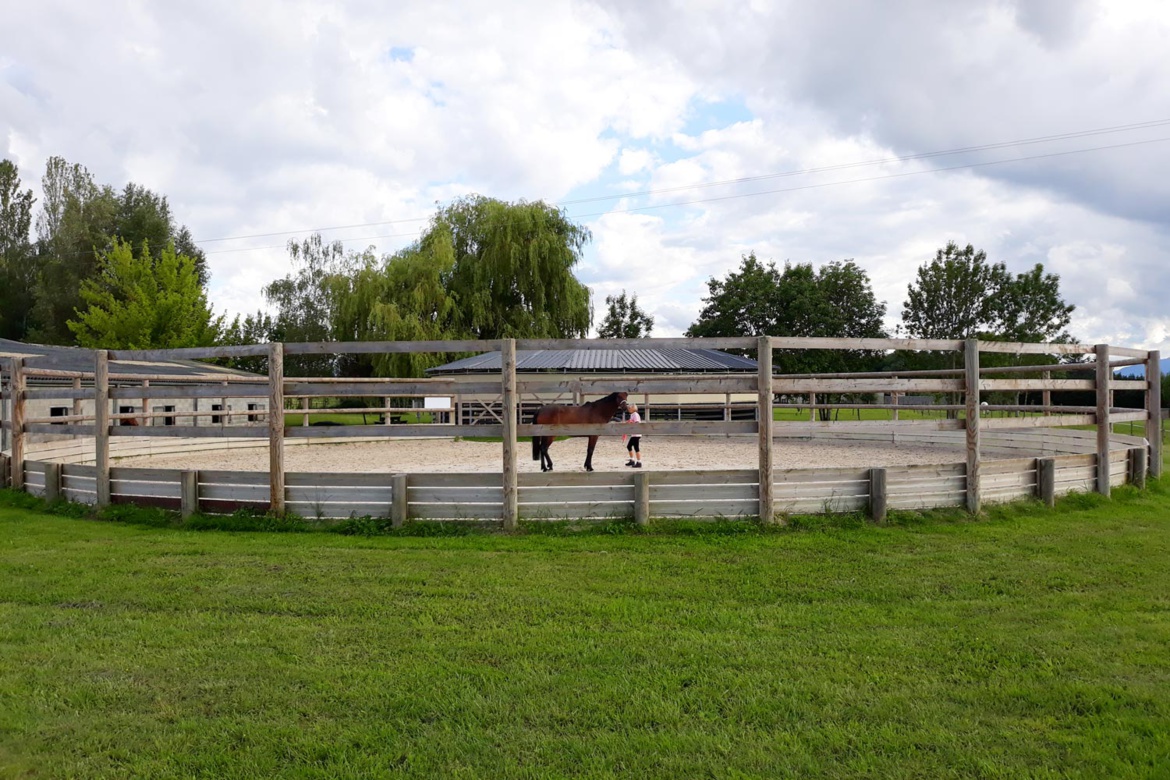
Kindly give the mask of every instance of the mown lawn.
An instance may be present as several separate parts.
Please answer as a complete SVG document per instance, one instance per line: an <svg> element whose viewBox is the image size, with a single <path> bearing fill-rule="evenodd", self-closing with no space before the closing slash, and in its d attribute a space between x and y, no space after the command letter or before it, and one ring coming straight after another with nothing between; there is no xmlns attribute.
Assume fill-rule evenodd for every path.
<svg viewBox="0 0 1170 780"><path fill-rule="evenodd" d="M1170 771L1170 492L1165 482L1144 494L1119 489L1113 501L1074 496L1053 512L1037 506L992 511L985 520L901 515L887 528L853 520L806 520L778 533L743 524L671 527L647 534L612 525L607 533L370 537L317 533L200 532L68 518L0 505L0 777L605 777L1157 777Z"/></svg>
<svg viewBox="0 0 1170 780"><path fill-rule="evenodd" d="M371 425L380 424L381 413L374 412L366 413L342 413L323 411L309 413L309 425L325 423L340 425ZM433 422L432 413L404 411L393 413L402 418L403 423L429 423ZM285 415L285 425L296 427L304 425L304 411L286 410Z"/></svg>

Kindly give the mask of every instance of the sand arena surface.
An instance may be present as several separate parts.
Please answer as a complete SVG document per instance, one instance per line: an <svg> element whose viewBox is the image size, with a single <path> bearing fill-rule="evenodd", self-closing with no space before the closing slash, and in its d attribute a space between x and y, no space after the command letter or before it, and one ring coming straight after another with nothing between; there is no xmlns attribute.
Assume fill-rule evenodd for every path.
<svg viewBox="0 0 1170 780"><path fill-rule="evenodd" d="M283 455L286 472L376 472L399 473L442 472L501 472L502 451L500 442L410 438L370 442L316 444L287 446ZM776 441L774 452L775 468L866 467L965 462L965 452L955 447L893 447L854 442L835 443ZM650 470L715 469L757 469L758 445L756 437L696 437L664 436L642 438L643 467ZM260 447L166 455L139 456L117 459L114 465L182 469L210 469L240 471L268 471L268 448ZM556 471L583 471L587 439L577 438L555 442L550 449ZM619 437L605 437L599 440L592 461L597 471L626 471L627 452ZM517 462L521 472L539 471L540 463L531 459L531 444L521 441Z"/></svg>

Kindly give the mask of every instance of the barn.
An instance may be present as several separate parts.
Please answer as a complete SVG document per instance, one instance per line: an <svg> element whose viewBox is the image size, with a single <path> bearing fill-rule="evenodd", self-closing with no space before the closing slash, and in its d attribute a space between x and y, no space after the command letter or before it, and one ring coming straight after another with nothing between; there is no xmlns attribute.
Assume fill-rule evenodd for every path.
<svg viewBox="0 0 1170 780"><path fill-rule="evenodd" d="M715 349L666 348L644 349L557 350L517 350L517 373L534 380L544 376L559 380L566 375L592 379L613 379L606 392L625 390L634 380L642 378L756 374L759 368L754 360ZM754 393L692 393L659 394L639 393L631 398L638 402L644 420L755 420L757 399ZM502 395L458 391L454 397L425 399L430 408L452 410L458 423L466 425L499 423ZM429 369L427 375L475 384L499 380L501 366L500 352L487 352ZM520 411L523 418L547 403L583 403L605 394L591 394L578 387L571 390L532 391L521 393Z"/></svg>
<svg viewBox="0 0 1170 780"><path fill-rule="evenodd" d="M180 360L153 361L135 360L109 362L110 386L183 387L217 382L223 384L224 396L215 398L191 398L119 399L113 414L130 416L116 418L116 424L144 426L192 426L267 425L267 399L262 397L238 397L232 395L232 388L251 383L267 383L267 377L199 362ZM10 388L10 359L21 358L26 368L39 369L27 382L25 415L28 421L45 419L65 425L72 416L94 414L93 401L78 399L63 402L59 394L45 391L94 386L92 379L80 376L94 371L94 351L73 347L43 345L0 339L0 388ZM0 401L0 421L9 421L12 415L10 394L6 391ZM8 427L0 425L0 450L10 447ZM51 434L30 434L30 442L51 438ZM196 415L197 412L224 413Z"/></svg>

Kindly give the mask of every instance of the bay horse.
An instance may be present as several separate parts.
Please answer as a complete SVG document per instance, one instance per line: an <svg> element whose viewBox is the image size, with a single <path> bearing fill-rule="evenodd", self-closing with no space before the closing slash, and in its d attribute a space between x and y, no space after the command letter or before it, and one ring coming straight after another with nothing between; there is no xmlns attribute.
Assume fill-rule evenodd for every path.
<svg viewBox="0 0 1170 780"><path fill-rule="evenodd" d="M610 422L618 409L624 409L626 405L627 392L614 392L601 399L578 406L568 406L556 404L543 406L535 412L531 420L532 424L604 424ZM541 471L551 471L554 465L548 451L555 436L532 436L533 460L541 460ZM599 435L589 435L587 453L584 465L586 471L593 471L591 460Z"/></svg>

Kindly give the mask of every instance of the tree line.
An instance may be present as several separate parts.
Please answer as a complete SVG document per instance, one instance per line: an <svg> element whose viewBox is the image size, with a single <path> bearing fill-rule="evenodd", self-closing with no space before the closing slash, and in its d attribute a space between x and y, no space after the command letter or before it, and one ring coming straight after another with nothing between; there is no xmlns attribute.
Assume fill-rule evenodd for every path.
<svg viewBox="0 0 1170 780"><path fill-rule="evenodd" d="M419 239L398 252L350 251L317 235L287 244L292 272L262 289L268 308L230 322L212 312L207 300L208 271L205 256L172 214L166 197L131 182L120 190L97 183L84 167L50 158L42 182L43 202L34 222L32 190L22 190L17 166L0 160L0 336L44 343L113 348L148 348L283 341L536 338L586 337L595 321L589 290L574 274L591 234L559 209L539 201L509 203L482 196L463 197L437 210ZM876 299L868 274L852 260L777 265L748 254L725 277L709 279L700 314L686 336L736 336L885 337L886 304ZM1072 306L1063 300L1058 278L1039 265L1015 275L974 248L950 242L919 268L907 291L896 336L955 339L971 337L1019 341L1067 341ZM787 372L831 372L935 365L942 357L920 353L892 354L820 350L782 353L777 359ZM419 375L443 356L397 355L306 358L291 369L304 373ZM654 322L631 292L606 297L606 312L597 330L600 337L636 338L651 334Z"/></svg>
<svg viewBox="0 0 1170 780"><path fill-rule="evenodd" d="M0 337L49 344L174 346L213 343L219 333L206 302L207 269L204 253L196 246L188 229L175 220L166 197L132 182L120 189L98 183L85 167L54 156L48 160L42 182L43 200L33 222L33 191L23 188L18 167L9 160L0 160Z"/></svg>

